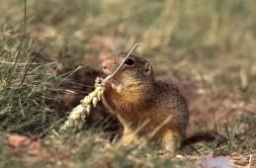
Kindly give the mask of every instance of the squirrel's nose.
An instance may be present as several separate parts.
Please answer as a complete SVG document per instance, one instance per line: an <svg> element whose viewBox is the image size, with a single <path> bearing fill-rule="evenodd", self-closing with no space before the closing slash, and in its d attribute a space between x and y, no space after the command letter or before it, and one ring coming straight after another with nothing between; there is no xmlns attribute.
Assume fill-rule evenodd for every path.
<svg viewBox="0 0 256 168"><path fill-rule="evenodd" d="M107 70L108 69L108 65L105 60L101 65L101 66L103 70Z"/></svg>
<svg viewBox="0 0 256 168"><path fill-rule="evenodd" d="M114 61L112 60L106 60L102 62L101 66L103 70L110 70L111 68L111 64L113 67Z"/></svg>

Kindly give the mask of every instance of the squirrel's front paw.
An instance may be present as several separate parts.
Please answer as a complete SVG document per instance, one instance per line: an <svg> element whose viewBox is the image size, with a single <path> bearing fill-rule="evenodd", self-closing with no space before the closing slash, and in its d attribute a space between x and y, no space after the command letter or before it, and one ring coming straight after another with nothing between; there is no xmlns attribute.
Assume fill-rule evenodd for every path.
<svg viewBox="0 0 256 168"><path fill-rule="evenodd" d="M95 80L95 84L102 84L103 78L98 76L97 76Z"/></svg>

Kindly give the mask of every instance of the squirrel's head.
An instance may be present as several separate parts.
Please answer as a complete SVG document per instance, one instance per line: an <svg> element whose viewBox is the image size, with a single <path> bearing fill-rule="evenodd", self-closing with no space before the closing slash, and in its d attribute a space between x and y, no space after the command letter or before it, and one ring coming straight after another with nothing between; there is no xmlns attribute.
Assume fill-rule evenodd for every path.
<svg viewBox="0 0 256 168"><path fill-rule="evenodd" d="M142 89L146 88L145 85L149 86L153 84L154 82L154 76L152 67L148 61L141 57L138 57L134 55L130 55L130 56L125 62L118 72L114 75L112 79L109 80L109 82L112 86L123 90L127 90L128 91L133 89L135 92L135 90L139 91ZM104 61L103 60L102 66L103 72L107 75L108 75L114 72L124 59L126 55L126 53L122 53L117 57L108 59Z"/></svg>

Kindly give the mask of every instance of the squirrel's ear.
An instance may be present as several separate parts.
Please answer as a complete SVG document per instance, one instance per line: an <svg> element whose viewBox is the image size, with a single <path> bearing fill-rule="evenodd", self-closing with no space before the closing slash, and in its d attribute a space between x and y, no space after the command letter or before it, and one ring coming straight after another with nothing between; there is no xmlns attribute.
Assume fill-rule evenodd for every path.
<svg viewBox="0 0 256 168"><path fill-rule="evenodd" d="M149 75L152 73L152 68L150 64L148 63L147 62L144 66L144 74L148 76Z"/></svg>

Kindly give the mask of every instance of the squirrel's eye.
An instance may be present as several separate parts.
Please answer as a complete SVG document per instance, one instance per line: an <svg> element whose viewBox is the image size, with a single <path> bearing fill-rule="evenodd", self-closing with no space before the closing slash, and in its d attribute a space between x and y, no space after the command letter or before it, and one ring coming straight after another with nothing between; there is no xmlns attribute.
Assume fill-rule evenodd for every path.
<svg viewBox="0 0 256 168"><path fill-rule="evenodd" d="M129 58L127 60L126 58L125 64L130 66L134 64L135 62L133 59Z"/></svg>

